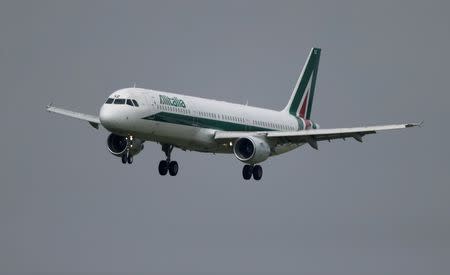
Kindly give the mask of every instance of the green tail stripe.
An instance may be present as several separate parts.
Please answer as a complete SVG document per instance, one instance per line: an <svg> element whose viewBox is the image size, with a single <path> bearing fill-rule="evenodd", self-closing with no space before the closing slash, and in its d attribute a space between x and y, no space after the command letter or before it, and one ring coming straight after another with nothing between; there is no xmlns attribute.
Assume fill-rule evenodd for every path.
<svg viewBox="0 0 450 275"><path fill-rule="evenodd" d="M310 119L311 115L311 112L313 104L314 95L316 80L318 72L320 57L320 48L319 51L316 62L315 63L315 67L311 84L311 89L309 97L308 108L306 114L306 119Z"/></svg>

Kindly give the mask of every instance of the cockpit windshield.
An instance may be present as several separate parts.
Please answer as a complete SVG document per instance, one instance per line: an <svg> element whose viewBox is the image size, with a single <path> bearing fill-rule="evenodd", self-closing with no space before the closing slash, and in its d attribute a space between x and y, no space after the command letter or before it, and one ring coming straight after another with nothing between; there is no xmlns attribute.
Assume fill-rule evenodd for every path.
<svg viewBox="0 0 450 275"><path fill-rule="evenodd" d="M139 106L138 102L134 99L130 99L116 98L117 99L112 98L108 98L105 103L106 104L114 104L121 105L126 104L133 107L139 107Z"/></svg>
<svg viewBox="0 0 450 275"><path fill-rule="evenodd" d="M125 104L125 99L115 99L114 102L114 104Z"/></svg>

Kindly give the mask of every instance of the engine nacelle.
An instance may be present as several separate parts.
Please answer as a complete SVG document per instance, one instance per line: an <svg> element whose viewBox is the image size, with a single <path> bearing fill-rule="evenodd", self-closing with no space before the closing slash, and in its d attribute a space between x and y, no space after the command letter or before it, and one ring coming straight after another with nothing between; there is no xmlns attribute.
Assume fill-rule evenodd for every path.
<svg viewBox="0 0 450 275"><path fill-rule="evenodd" d="M107 139L107 145L110 152L114 155L120 157L124 154L126 153L127 145L128 143L130 147L130 151L129 151L131 155L135 155L137 154L144 149L144 144L143 146L144 141L142 141L139 139L134 138L132 139L128 139L127 137L121 136L114 134L110 134Z"/></svg>
<svg viewBox="0 0 450 275"><path fill-rule="evenodd" d="M269 144L265 140L261 138L255 137L242 137L237 140L234 144L233 151L237 159L241 161L246 163L253 164L259 163L265 160L269 157L271 152Z"/></svg>

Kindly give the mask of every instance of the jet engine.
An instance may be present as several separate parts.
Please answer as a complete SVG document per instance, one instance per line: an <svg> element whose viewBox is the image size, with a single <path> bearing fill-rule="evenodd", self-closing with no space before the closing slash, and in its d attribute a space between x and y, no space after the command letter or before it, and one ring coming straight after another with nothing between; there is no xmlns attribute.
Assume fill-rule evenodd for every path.
<svg viewBox="0 0 450 275"><path fill-rule="evenodd" d="M131 155L135 155L137 154L144 149L144 145L142 144L145 142L140 140L140 139L124 137L125 136L120 136L112 133L108 136L107 141L107 145L110 152L114 155L118 157L120 157L126 153L127 145L129 144L130 153Z"/></svg>
<svg viewBox="0 0 450 275"><path fill-rule="evenodd" d="M254 164L262 162L268 158L271 152L269 144L265 140L261 138L255 137L242 137L237 140L234 144L233 151L237 159L245 163Z"/></svg>

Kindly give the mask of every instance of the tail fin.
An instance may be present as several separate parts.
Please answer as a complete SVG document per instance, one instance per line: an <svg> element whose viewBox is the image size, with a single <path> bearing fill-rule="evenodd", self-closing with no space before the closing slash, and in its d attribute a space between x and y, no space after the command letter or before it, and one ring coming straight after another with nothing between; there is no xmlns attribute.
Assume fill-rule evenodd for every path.
<svg viewBox="0 0 450 275"><path fill-rule="evenodd" d="M313 102L315 85L316 80L318 71L318 67L320 58L321 50L320 48L312 48L298 80L292 94L290 99L287 105L283 111L288 112L292 115L306 119L310 119L311 111Z"/></svg>

